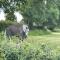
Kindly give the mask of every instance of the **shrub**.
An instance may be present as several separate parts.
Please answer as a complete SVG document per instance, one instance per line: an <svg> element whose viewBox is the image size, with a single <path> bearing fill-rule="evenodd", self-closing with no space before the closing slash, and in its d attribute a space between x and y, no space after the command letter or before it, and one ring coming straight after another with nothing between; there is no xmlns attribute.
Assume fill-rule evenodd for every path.
<svg viewBox="0 0 60 60"><path fill-rule="evenodd" d="M36 36L42 35L46 35L51 33L51 31L41 30L36 29L34 30L30 30L29 35Z"/></svg>
<svg viewBox="0 0 60 60"><path fill-rule="evenodd" d="M12 24L14 23L11 21L4 21L6 22L2 21L0 23L0 31L5 30L6 27Z"/></svg>
<svg viewBox="0 0 60 60"><path fill-rule="evenodd" d="M7 60L18 60L18 56L17 53L13 52L9 51L11 52L9 52L5 55L6 59Z"/></svg>
<svg viewBox="0 0 60 60"><path fill-rule="evenodd" d="M18 48L16 45L18 44L11 42L3 42L5 43L1 43L1 47L0 52L1 56L0 54L0 59L2 57L3 60L59 60L60 59L59 55L60 57L60 55L56 54L57 51L55 51L49 47L48 46L47 44L43 44L41 45L40 43L40 47L35 47L31 44L27 42L20 43Z"/></svg>

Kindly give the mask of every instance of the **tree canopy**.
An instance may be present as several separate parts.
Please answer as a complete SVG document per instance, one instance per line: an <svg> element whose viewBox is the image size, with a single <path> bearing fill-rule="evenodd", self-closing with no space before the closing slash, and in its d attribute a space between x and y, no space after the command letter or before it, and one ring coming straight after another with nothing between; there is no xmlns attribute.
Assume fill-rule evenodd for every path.
<svg viewBox="0 0 60 60"><path fill-rule="evenodd" d="M0 0L0 8L4 8L5 12L5 13L9 14L7 15L7 19L12 20L14 20L14 14L13 16L14 11L21 11L23 15L25 20L23 20L27 23L29 23L27 24L31 27L29 28L32 28L33 24L34 21L35 23L40 25L41 24L43 26L52 26L50 25L54 26L58 26L57 25L60 19L59 15L60 17L60 0Z"/></svg>

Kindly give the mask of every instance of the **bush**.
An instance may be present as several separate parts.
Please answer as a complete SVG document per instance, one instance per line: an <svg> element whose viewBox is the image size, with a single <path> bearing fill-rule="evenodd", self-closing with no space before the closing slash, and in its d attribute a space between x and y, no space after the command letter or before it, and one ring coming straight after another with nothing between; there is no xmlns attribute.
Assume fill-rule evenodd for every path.
<svg viewBox="0 0 60 60"><path fill-rule="evenodd" d="M0 60L4 60L5 59L5 55L4 50L0 48Z"/></svg>
<svg viewBox="0 0 60 60"><path fill-rule="evenodd" d="M36 36L42 35L46 35L51 33L51 31L41 30L36 29L34 30L30 30L29 35Z"/></svg>
<svg viewBox="0 0 60 60"><path fill-rule="evenodd" d="M18 56L17 53L13 52L9 51L11 52L9 52L5 55L6 59L7 60L18 60Z"/></svg>
<svg viewBox="0 0 60 60"><path fill-rule="evenodd" d="M0 31L5 30L6 27L14 23L11 21L1 21L0 24Z"/></svg>
<svg viewBox="0 0 60 60"><path fill-rule="evenodd" d="M48 46L47 44L40 44L40 47L35 47L31 44L27 42L20 43L18 48L18 46L15 46L18 44L10 42L5 42L3 43L5 44L1 43L0 53L0 57L1 59L0 60L59 60L60 59L59 55L60 57L60 54L56 54L57 51L55 51L49 47Z"/></svg>
<svg viewBox="0 0 60 60"><path fill-rule="evenodd" d="M4 58L7 60L52 60L52 56L51 58L52 55L49 53L51 53L51 49L50 49L45 45L41 45L37 50L37 48L32 46L32 45L28 43L20 44L20 46L19 44L20 48L16 47L16 43L14 46L14 43L12 47L12 43L10 43L12 42L8 43L7 42L1 45L4 45L0 47L4 50L4 55L5 53ZM2 51L2 53L3 53L3 52Z"/></svg>

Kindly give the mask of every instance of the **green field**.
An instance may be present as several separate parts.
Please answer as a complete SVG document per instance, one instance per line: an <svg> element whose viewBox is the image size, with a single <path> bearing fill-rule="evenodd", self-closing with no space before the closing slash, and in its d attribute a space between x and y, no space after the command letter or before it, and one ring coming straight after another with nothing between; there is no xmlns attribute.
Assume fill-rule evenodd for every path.
<svg viewBox="0 0 60 60"><path fill-rule="evenodd" d="M38 51L40 51L41 54L42 54L42 56L44 56L44 54L46 55L46 51L47 51L47 54L48 54L49 58L52 58L50 60L60 60L60 57L59 56L60 56L60 33L57 32L52 32L51 34L48 34L48 35L41 35L39 36L37 35L37 36L32 36L30 35L28 36L29 37L22 42L22 41L18 42L19 46L18 48L19 49L19 47L23 47L25 51L25 53L29 53L27 51L29 51L30 49L33 49L34 50L35 49L36 51L38 50ZM8 39L6 41L5 38L2 35L0 36L0 45L2 50L3 49L4 50L5 49L5 50L8 50L8 48L14 48L14 50L17 44L17 41L19 41L19 39L16 38L16 37L13 37L11 41L8 41ZM44 57L43 59L40 60L44 60L45 59L45 60L49 60L49 59L45 59ZM30 59L30 60L34 60L34 59ZM44 53L41 52L42 50ZM21 59L21 60L24 60L24 59ZM36 59L36 60L39 60L39 59ZM43 50L46 50L46 51ZM9 47L8 46L9 46ZM8 47L8 48L7 48ZM12 49L11 49L12 50ZM39 57L39 56L38 56ZM33 58L34 58L34 57ZM8 60L8 59L7 60ZM27 60L27 59L26 59Z"/></svg>

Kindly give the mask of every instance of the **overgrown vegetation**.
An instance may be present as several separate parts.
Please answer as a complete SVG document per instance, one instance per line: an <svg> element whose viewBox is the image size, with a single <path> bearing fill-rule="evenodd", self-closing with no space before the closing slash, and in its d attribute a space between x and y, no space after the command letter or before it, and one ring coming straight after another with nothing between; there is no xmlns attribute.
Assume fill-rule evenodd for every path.
<svg viewBox="0 0 60 60"><path fill-rule="evenodd" d="M14 24L14 22L10 21L4 21L6 22L2 21L0 23L0 32L6 30L4 29L10 25Z"/></svg>
<svg viewBox="0 0 60 60"><path fill-rule="evenodd" d="M60 28L60 0L0 0L0 8L2 8L7 15L6 17L7 18L5 22L0 22L0 60L60 60L60 33L58 33L57 32L53 34L53 33L51 34L51 32L56 30L56 31L59 31L60 32L60 29L59 30L58 29L56 30L56 28ZM30 29L29 35L28 38L26 39L23 42L18 39L17 37L14 36L14 37L13 36L11 41L8 38L6 38L6 36L4 35L4 32L3 32L7 26L11 25L11 24L15 24L15 22L13 22L15 20L14 11L18 11L21 12L21 14L24 16L24 22L27 23ZM35 23L33 24L33 23ZM57 33L57 34L56 33Z"/></svg>
<svg viewBox="0 0 60 60"><path fill-rule="evenodd" d="M46 35L52 34L51 33L51 31L47 29L48 30L40 29L33 29L35 30L30 30L29 35L34 36Z"/></svg>
<svg viewBox="0 0 60 60"><path fill-rule="evenodd" d="M60 54L59 51L60 53L60 46L59 48L60 44L60 39L59 41L60 37L60 34L54 35L55 34L48 35L44 35L40 36L42 35L38 36L31 36L31 35L25 40L22 42L21 40L18 44L17 41L19 40L15 37L11 39L13 40L9 41L8 39L5 40L3 36L4 36L4 35L0 33L0 60L60 60L60 56L59 58Z"/></svg>

